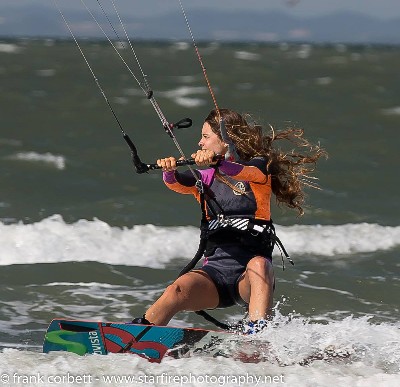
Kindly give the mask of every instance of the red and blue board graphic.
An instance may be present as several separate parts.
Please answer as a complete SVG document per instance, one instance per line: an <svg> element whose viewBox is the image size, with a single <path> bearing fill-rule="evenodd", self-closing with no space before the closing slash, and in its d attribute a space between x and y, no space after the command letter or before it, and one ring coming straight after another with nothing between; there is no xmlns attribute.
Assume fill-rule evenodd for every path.
<svg viewBox="0 0 400 387"><path fill-rule="evenodd" d="M211 341L215 335L227 335L227 333L210 331L201 329L180 328L161 326L143 325L86 321L56 319L51 322L46 333L42 352L63 351L73 352L79 355L92 354L125 353L135 354L145 358L152 362L160 362L167 352L169 356L178 357L208 335Z"/></svg>

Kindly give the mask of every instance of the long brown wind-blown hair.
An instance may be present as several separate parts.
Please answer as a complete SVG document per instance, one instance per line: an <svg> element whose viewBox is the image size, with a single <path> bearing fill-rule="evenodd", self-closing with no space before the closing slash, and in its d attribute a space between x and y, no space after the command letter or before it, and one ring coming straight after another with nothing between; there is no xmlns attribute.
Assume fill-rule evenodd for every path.
<svg viewBox="0 0 400 387"><path fill-rule="evenodd" d="M326 151L318 145L313 145L303 137L304 131L298 128L289 128L277 132L271 127L271 135L264 134L261 126L254 123L248 123L246 119L237 112L227 109L214 110L204 119L221 139L220 128L220 116L224 121L228 135L235 145L237 154L242 161L248 161L255 157L265 157L267 161L267 169L271 177L272 192L275 194L278 205L283 204L290 208L297 209L300 215L304 214L303 206L305 202L304 186L319 188L315 182L316 178L310 175L314 172L318 159L323 156L327 157ZM274 147L279 140L286 140L292 149L287 151Z"/></svg>

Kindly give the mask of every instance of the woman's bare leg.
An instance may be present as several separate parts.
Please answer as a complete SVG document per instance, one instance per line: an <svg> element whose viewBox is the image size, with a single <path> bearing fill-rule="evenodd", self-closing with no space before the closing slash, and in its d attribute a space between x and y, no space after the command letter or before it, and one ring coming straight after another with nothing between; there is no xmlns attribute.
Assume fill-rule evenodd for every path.
<svg viewBox="0 0 400 387"><path fill-rule="evenodd" d="M272 263L264 257L260 256L256 256L250 260L246 268L246 270L239 282L239 293L243 300L249 303L248 318L253 321L266 318L271 313L273 304L273 295L274 273Z"/></svg>
<svg viewBox="0 0 400 387"><path fill-rule="evenodd" d="M145 318L152 323L156 325L167 325L174 315L181 311L195 311L204 309L217 307L219 303L219 297L218 292L213 282L205 272L199 271L192 271L178 278L174 283L168 286L160 298L149 308L145 314Z"/></svg>

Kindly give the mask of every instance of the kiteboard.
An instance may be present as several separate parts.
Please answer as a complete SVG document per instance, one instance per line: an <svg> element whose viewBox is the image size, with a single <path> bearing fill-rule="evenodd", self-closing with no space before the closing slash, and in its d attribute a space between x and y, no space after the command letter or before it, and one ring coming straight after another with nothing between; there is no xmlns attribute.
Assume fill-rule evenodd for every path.
<svg viewBox="0 0 400 387"><path fill-rule="evenodd" d="M304 366L318 360L329 361L347 360L352 354L348 349L343 350L330 346L294 363L286 363L278 358L268 342L260 338L244 336L237 333L226 331L215 331L204 329L172 327L166 326L142 325L127 323L86 321L80 320L54 319L50 324L45 335L43 347L43 352L63 351L70 352L80 355L88 355L92 354L105 355L111 353L136 355L146 359L151 362L159 363L166 358L182 358L195 356L218 357L227 357L247 363L272 362L282 366L297 364Z"/></svg>
<svg viewBox="0 0 400 387"><path fill-rule="evenodd" d="M206 354L215 357L224 355L222 347L226 349L230 344L238 342L239 335L231 332L223 331L214 331L203 329L171 327L167 326L141 325L128 323L88 321L61 319L54 319L50 324L45 335L43 347L43 352L48 353L54 351L66 351L81 355L92 354L105 355L111 353L126 353L140 356L152 362L161 362L164 357L180 358L197 354Z"/></svg>

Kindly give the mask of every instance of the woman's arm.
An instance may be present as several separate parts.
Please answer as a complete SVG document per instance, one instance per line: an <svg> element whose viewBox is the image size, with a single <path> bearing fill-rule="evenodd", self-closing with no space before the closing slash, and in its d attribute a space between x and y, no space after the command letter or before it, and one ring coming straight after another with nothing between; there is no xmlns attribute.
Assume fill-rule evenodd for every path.
<svg viewBox="0 0 400 387"><path fill-rule="evenodd" d="M233 162L224 160L220 163L219 167L219 171L231 177L236 180L246 181L263 184L267 181L268 177L266 166L267 166L267 162L265 158L261 157L257 157L243 164Z"/></svg>
<svg viewBox="0 0 400 387"><path fill-rule="evenodd" d="M173 171L163 172L163 179L167 187L172 190L179 193L186 194L196 194L197 190L196 185L195 187L196 180L190 171L179 172L177 170Z"/></svg>

